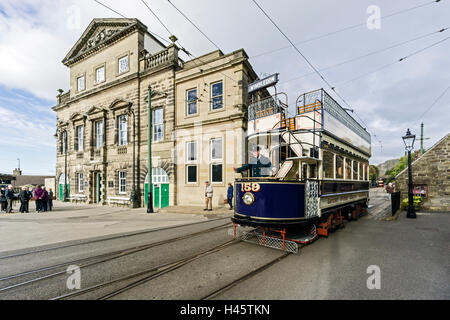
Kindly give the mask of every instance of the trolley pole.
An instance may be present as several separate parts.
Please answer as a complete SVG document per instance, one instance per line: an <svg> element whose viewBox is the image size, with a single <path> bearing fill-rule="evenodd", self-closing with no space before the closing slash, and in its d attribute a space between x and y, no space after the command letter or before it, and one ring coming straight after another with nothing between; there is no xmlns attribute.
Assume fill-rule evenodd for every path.
<svg viewBox="0 0 450 320"><path fill-rule="evenodd" d="M148 167L148 182L147 205L147 213L154 213L153 209L152 188L152 167L151 152L152 134L151 130L152 124L151 101L151 93L152 91L151 86L149 83L148 90L148 144L148 153L147 157Z"/></svg>

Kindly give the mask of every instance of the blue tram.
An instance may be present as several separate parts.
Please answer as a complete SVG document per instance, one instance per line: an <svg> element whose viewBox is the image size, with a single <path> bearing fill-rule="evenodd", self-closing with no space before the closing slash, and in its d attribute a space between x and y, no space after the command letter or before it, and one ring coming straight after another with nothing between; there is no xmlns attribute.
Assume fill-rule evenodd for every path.
<svg viewBox="0 0 450 320"><path fill-rule="evenodd" d="M356 219L367 209L369 198L369 160L371 153L371 135L329 95L321 89L300 95L296 102L296 116L287 118L287 106L278 95L266 97L250 104L248 112L248 132L247 145L249 152L246 177L235 180L235 210L232 221L237 225L287 231L313 227L314 232L327 236L329 231L342 224L344 219ZM266 165L260 166L265 158Z"/></svg>

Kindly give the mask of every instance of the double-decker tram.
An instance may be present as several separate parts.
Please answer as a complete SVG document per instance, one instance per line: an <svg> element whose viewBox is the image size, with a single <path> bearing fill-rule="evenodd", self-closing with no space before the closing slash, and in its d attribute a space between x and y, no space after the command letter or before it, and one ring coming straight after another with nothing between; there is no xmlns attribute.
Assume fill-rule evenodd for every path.
<svg viewBox="0 0 450 320"><path fill-rule="evenodd" d="M258 243L287 250L286 245L312 242L318 235L327 236L330 231L342 226L345 220L355 220L367 210L369 198L369 159L371 155L371 138L369 133L323 89L299 95L296 101L296 115L288 117L287 98L282 93L265 97L251 103L248 108L247 164L236 170L246 176L235 181L235 210L232 219L234 226L234 234L236 238L238 226L248 227L245 236L256 238Z"/></svg>

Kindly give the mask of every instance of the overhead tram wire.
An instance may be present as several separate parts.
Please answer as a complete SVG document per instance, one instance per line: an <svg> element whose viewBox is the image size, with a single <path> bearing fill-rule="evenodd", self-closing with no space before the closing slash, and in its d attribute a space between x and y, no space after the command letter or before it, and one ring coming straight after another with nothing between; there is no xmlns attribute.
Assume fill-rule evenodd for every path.
<svg viewBox="0 0 450 320"><path fill-rule="evenodd" d="M359 27L368 25L366 22L361 23L346 27L320 35L315 37L300 41L295 43L297 45L306 43L321 39L326 37ZM386 19L397 15L411 11L417 9L436 3L443 1L444 0L434 0L429 2L409 8L394 12L385 16L381 16L380 18L374 19L377 20ZM290 48L291 46L280 47L280 48L268 51L258 54L249 57L249 59L253 59L262 56L270 54Z"/></svg>
<svg viewBox="0 0 450 320"><path fill-rule="evenodd" d="M338 97L351 109L353 113L355 113L361 121L366 127L367 131L369 131L369 129L367 125L356 112L347 102L336 90L336 88L329 83L320 72L301 52L292 41L281 29L274 21L258 3L256 0L252 0L255 4L276 28L286 39L296 51L308 64L315 72L328 86L333 92L335 92ZM380 143L381 145L381 141L379 141ZM376 136L375 133L374 136Z"/></svg>
<svg viewBox="0 0 450 320"><path fill-rule="evenodd" d="M367 76L376 73L393 65L402 62L411 57L420 53L437 45L443 43L441 42L447 41L450 37L448 37L441 40L423 48L412 53L397 60L382 66L372 71L368 72L344 82L339 85L337 85L341 87Z"/></svg>
<svg viewBox="0 0 450 320"><path fill-rule="evenodd" d="M125 19L129 19L128 18L112 8L101 2L97 0L92 0L95 2L99 4L113 12ZM170 43L170 41L165 39L165 38L153 32L149 31L148 31L149 33L158 38L167 43Z"/></svg>
<svg viewBox="0 0 450 320"><path fill-rule="evenodd" d="M419 121L423 119L424 115L430 111L437 103L446 93L450 88L450 84L437 98L422 114L414 123L415 124L419 122Z"/></svg>
<svg viewBox="0 0 450 320"><path fill-rule="evenodd" d="M177 7L169 0L167 0L180 14L196 28L205 38L219 50L221 51L220 47L207 36L194 22L190 19Z"/></svg>
<svg viewBox="0 0 450 320"><path fill-rule="evenodd" d="M450 28L446 27L437 31L426 34L415 38L400 42L382 49L376 50L354 58L349 59L333 65L323 68L319 69L319 71L326 71L346 64L377 54L412 42L446 31ZM287 80L280 83L281 84L287 83L293 81L315 74L315 72L310 72Z"/></svg>

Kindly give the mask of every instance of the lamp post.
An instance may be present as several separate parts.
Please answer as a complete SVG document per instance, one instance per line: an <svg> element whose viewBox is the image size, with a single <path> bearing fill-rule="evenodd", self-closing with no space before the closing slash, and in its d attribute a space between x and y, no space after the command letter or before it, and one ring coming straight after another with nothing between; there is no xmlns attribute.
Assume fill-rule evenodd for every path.
<svg viewBox="0 0 450 320"><path fill-rule="evenodd" d="M151 130L152 124L151 101L151 97L152 89L150 84L149 83L148 90L148 133L147 131L148 137L148 153L147 157L148 163L148 182L147 205L147 213L154 213L153 209L152 188L152 165L151 152L152 134Z"/></svg>
<svg viewBox="0 0 450 320"><path fill-rule="evenodd" d="M60 131L60 135L62 142L62 150L64 153L64 178L63 197L63 202L67 202L68 200L67 180L67 132L65 129L64 131ZM58 137L58 132L56 132L54 136L56 140Z"/></svg>
<svg viewBox="0 0 450 320"><path fill-rule="evenodd" d="M415 135L412 135L409 129L408 128L406 135L402 137L403 140L405 144L405 148L408 152L408 203L407 218L416 218L416 216L413 201L413 191L412 178L411 157L411 151L413 148L414 143L415 139Z"/></svg>

